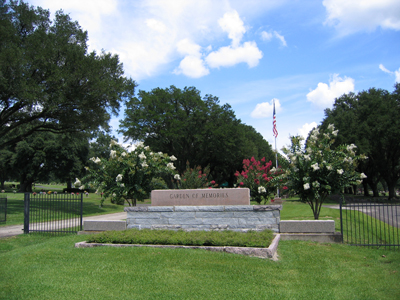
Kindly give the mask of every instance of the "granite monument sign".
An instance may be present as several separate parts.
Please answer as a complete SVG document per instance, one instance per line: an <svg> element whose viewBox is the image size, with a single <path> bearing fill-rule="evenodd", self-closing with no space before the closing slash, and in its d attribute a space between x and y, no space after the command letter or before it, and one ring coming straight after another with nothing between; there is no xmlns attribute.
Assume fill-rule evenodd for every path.
<svg viewBox="0 0 400 300"><path fill-rule="evenodd" d="M250 205L250 192L248 188L228 188L224 189L199 189L177 190L153 190L151 193L151 206L200 206L207 205L205 206L216 205Z"/></svg>

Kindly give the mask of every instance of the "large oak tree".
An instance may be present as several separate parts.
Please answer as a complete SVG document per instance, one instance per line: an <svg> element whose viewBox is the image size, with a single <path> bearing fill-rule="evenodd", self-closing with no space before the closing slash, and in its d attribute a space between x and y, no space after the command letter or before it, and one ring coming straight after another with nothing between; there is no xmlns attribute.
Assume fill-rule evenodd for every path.
<svg viewBox="0 0 400 300"><path fill-rule="evenodd" d="M13 170L12 174L20 183L19 188L19 192L32 192L32 184L37 181L46 182L51 179L56 179L61 182L65 182L69 183L77 177L81 175L84 170L84 166L88 159L89 149L89 142L86 134L75 134L73 138L70 134L56 134L49 132L37 132L27 137L22 141L18 142L11 157L11 166Z"/></svg>
<svg viewBox="0 0 400 300"><path fill-rule="evenodd" d="M340 130L336 141L336 145L347 143L353 143L358 146L358 152L364 153L368 156L368 160L364 163L360 165L361 171L369 177L363 180L370 185L374 191L374 195L377 195L377 183L382 177L388 185L390 200L396 196L395 189L400 177L400 83L395 84L395 90L391 93L385 90L372 88L367 91L363 91L356 94L352 93L343 95L336 100L333 109L328 109L324 112L326 116L323 122L323 127L332 122Z"/></svg>
<svg viewBox="0 0 400 300"><path fill-rule="evenodd" d="M49 18L49 11L39 7L35 8L22 1L10 1L0 0L0 149L14 145L37 131L50 131L54 133L77 132L91 132L101 127L107 129L110 114L117 114L121 101L134 96L135 81L123 76L124 72L118 56L105 53L87 52L87 32L82 30L78 23L71 20L69 16L60 11L57 12L53 23Z"/></svg>
<svg viewBox="0 0 400 300"><path fill-rule="evenodd" d="M186 164L188 160L191 166L210 166L210 172L214 179L221 183L227 181L232 185L234 181L234 172L242 167L242 160L254 156L258 159L265 156L269 159L273 159L273 153L268 142L251 127L244 124L238 119L228 104L220 105L217 97L210 95L200 96L200 91L193 87L181 89L172 86L164 89L156 88L148 92L140 90L137 97L133 98L126 104L125 117L120 126L120 131L125 137L142 141L152 149L173 155L179 158L175 164L181 174L186 168Z"/></svg>

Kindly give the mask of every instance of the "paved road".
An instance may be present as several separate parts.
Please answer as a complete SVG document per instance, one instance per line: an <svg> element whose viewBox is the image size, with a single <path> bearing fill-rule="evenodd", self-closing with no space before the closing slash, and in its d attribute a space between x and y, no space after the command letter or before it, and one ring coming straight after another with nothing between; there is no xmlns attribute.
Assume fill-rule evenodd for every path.
<svg viewBox="0 0 400 300"><path fill-rule="evenodd" d="M400 228L400 205L394 205L390 207L384 206L379 204L375 204L370 206L364 205L362 203L358 204L354 202L343 207L344 210L357 210L362 212L372 217L380 220L394 227ZM323 207L338 209L340 209L339 205L323 205Z"/></svg>
<svg viewBox="0 0 400 300"><path fill-rule="evenodd" d="M88 220L107 220L111 221L120 220L126 220L127 216L127 212L120 212L122 213L117 213L109 214L94 216L85 217L84 216L83 221ZM0 238L7 237L15 236L21 234L23 234L23 225L12 225L10 226L4 226L0 227Z"/></svg>

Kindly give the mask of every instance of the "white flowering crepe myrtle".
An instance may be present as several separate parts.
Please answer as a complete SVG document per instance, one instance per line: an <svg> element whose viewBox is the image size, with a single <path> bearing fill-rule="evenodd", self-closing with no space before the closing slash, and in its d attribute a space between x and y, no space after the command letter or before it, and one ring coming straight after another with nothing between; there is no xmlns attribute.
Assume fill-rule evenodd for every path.
<svg viewBox="0 0 400 300"><path fill-rule="evenodd" d="M364 155L357 156L355 151L356 147L354 144L348 145L343 145L334 149L331 148L338 133L338 132L331 123L325 132L322 132L317 128L312 131L305 146L302 145L302 139L299 135L291 137L291 147L282 149L289 159L289 166L285 174L279 179L287 180L286 185L300 196L300 200L309 204L313 212L315 219L318 219L322 204L329 195L334 192L341 193L345 187L360 184L363 178L366 178L365 174L356 172L355 170L360 159L367 159Z"/></svg>
<svg viewBox="0 0 400 300"><path fill-rule="evenodd" d="M112 203L122 204L126 201L130 205L136 205L137 200L142 201L148 197L151 190L151 185L153 178L171 176L175 175L173 162L176 158L160 152L156 153L152 152L150 148L139 142L137 146L133 151L129 152L115 141L111 141L110 147L111 149L109 159L100 158L99 157L89 159L96 164L96 168L86 167L87 175L83 180L87 186L95 189L99 192L103 192L105 197L111 197Z"/></svg>

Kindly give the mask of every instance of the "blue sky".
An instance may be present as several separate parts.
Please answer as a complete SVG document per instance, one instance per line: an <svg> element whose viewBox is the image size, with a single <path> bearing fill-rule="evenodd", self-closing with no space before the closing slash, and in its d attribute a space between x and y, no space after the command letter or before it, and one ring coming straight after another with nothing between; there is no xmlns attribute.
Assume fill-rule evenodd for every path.
<svg viewBox="0 0 400 300"><path fill-rule="evenodd" d="M179 88L193 86L200 90L202 95L210 94L219 97L221 104L229 103L242 123L253 126L275 148L272 132L272 100L276 98L277 126L278 131L277 146L278 150L289 143L289 136L299 134L306 136L312 127L318 125L324 117L324 109L331 108L335 98L345 93L366 90L372 87L385 89L391 92L395 83L400 81L400 0L304 0L300 1L234 0L30 0L30 4L50 9L53 17L56 10L62 9L88 31L90 50L111 52L119 55L126 74L137 82L139 90L149 91L157 87L164 88L174 85ZM119 116L112 119L111 124L115 129L123 115L122 109Z"/></svg>

